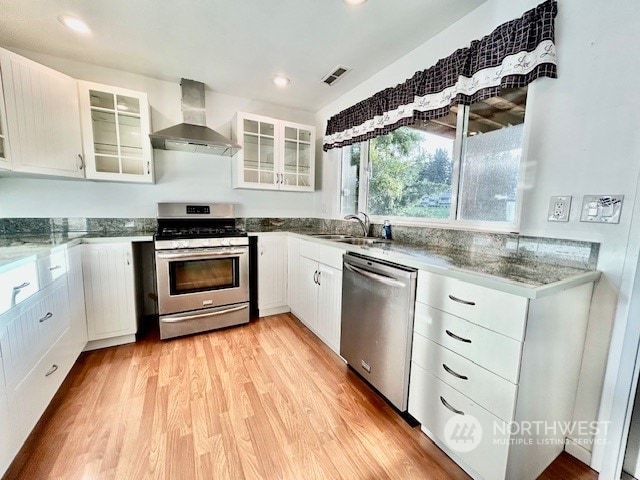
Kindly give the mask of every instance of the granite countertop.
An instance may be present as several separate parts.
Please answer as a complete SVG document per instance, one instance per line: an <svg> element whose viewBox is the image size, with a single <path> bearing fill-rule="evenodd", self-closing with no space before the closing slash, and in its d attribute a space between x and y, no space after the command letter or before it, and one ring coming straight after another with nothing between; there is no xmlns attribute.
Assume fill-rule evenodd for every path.
<svg viewBox="0 0 640 480"><path fill-rule="evenodd" d="M553 292L598 279L601 272L529 260L520 256L501 256L467 250L444 248L430 248L396 242L366 246L358 246L333 241L314 236L319 231L306 228L290 229L284 230L274 229L270 231L296 235L308 240L381 259L448 276L472 283L530 298L536 298ZM50 254L56 250L69 247L80 243L111 242L117 239L125 241L152 241L153 232L128 230L110 232L74 232L43 234L17 234L0 236L0 272ZM249 232L249 234L257 234L266 232Z"/></svg>
<svg viewBox="0 0 640 480"><path fill-rule="evenodd" d="M73 232L42 234L10 234L0 235L0 272L8 270L23 263L31 261L48 255L57 250L66 248L80 243L104 240L109 241L119 238L135 241L152 240L153 233L141 231L111 232L80 232Z"/></svg>
<svg viewBox="0 0 640 480"><path fill-rule="evenodd" d="M441 248L428 248L395 242L377 244L370 246L359 246L342 243L311 236L305 233L298 233L302 238L361 254L448 276L479 285L530 298L537 298L561 290L585 283L596 281L601 275L599 271L576 268L528 260L517 256L508 257L470 251Z"/></svg>

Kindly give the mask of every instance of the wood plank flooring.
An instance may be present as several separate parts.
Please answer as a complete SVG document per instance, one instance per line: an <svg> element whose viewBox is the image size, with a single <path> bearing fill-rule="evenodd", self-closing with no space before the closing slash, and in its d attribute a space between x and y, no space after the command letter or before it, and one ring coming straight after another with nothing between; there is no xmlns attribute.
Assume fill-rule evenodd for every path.
<svg viewBox="0 0 640 480"><path fill-rule="evenodd" d="M135 344L89 352L82 355L5 478L18 479L296 479L402 479L460 479L469 477L416 428L412 428L292 315L284 314L253 321L248 325L160 343L155 332ZM563 454L543 475L541 479L596 480L597 474L573 458Z"/></svg>

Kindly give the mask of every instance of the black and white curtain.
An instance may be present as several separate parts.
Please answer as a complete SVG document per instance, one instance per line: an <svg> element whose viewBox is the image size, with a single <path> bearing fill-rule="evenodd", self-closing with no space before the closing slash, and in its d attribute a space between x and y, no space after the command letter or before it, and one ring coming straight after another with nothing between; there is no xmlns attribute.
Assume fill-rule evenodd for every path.
<svg viewBox="0 0 640 480"><path fill-rule="evenodd" d="M540 77L556 78L556 53L554 41L554 22L557 12L557 0L547 0L521 17L501 25L490 34L440 60L431 68L418 72L411 78L393 88L388 88L330 118L322 146L325 151L330 149L364 141L390 132L402 126L409 125L419 120L432 120L449 114L451 106L459 104L469 105L482 100L499 95L501 89L523 87Z"/></svg>

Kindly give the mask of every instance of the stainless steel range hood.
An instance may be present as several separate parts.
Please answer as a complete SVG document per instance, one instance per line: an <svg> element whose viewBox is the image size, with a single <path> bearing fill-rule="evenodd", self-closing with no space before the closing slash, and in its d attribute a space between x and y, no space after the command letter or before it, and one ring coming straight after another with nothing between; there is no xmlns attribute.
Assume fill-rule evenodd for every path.
<svg viewBox="0 0 640 480"><path fill-rule="evenodd" d="M206 126L205 99L205 87L203 83L181 78L182 99L183 123L161 130L150 135L152 146L156 149L183 151L197 153L204 153L225 156L233 156L241 147L223 135Z"/></svg>

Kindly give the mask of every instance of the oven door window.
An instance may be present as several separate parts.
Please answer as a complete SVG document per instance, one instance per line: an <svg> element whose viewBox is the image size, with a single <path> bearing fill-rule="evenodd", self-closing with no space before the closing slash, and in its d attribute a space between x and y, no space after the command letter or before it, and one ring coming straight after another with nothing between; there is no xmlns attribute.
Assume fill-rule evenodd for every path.
<svg viewBox="0 0 640 480"><path fill-rule="evenodd" d="M176 295L233 288L239 287L239 260L237 256L232 258L210 259L179 261L173 261L169 264L170 272L170 295Z"/></svg>

